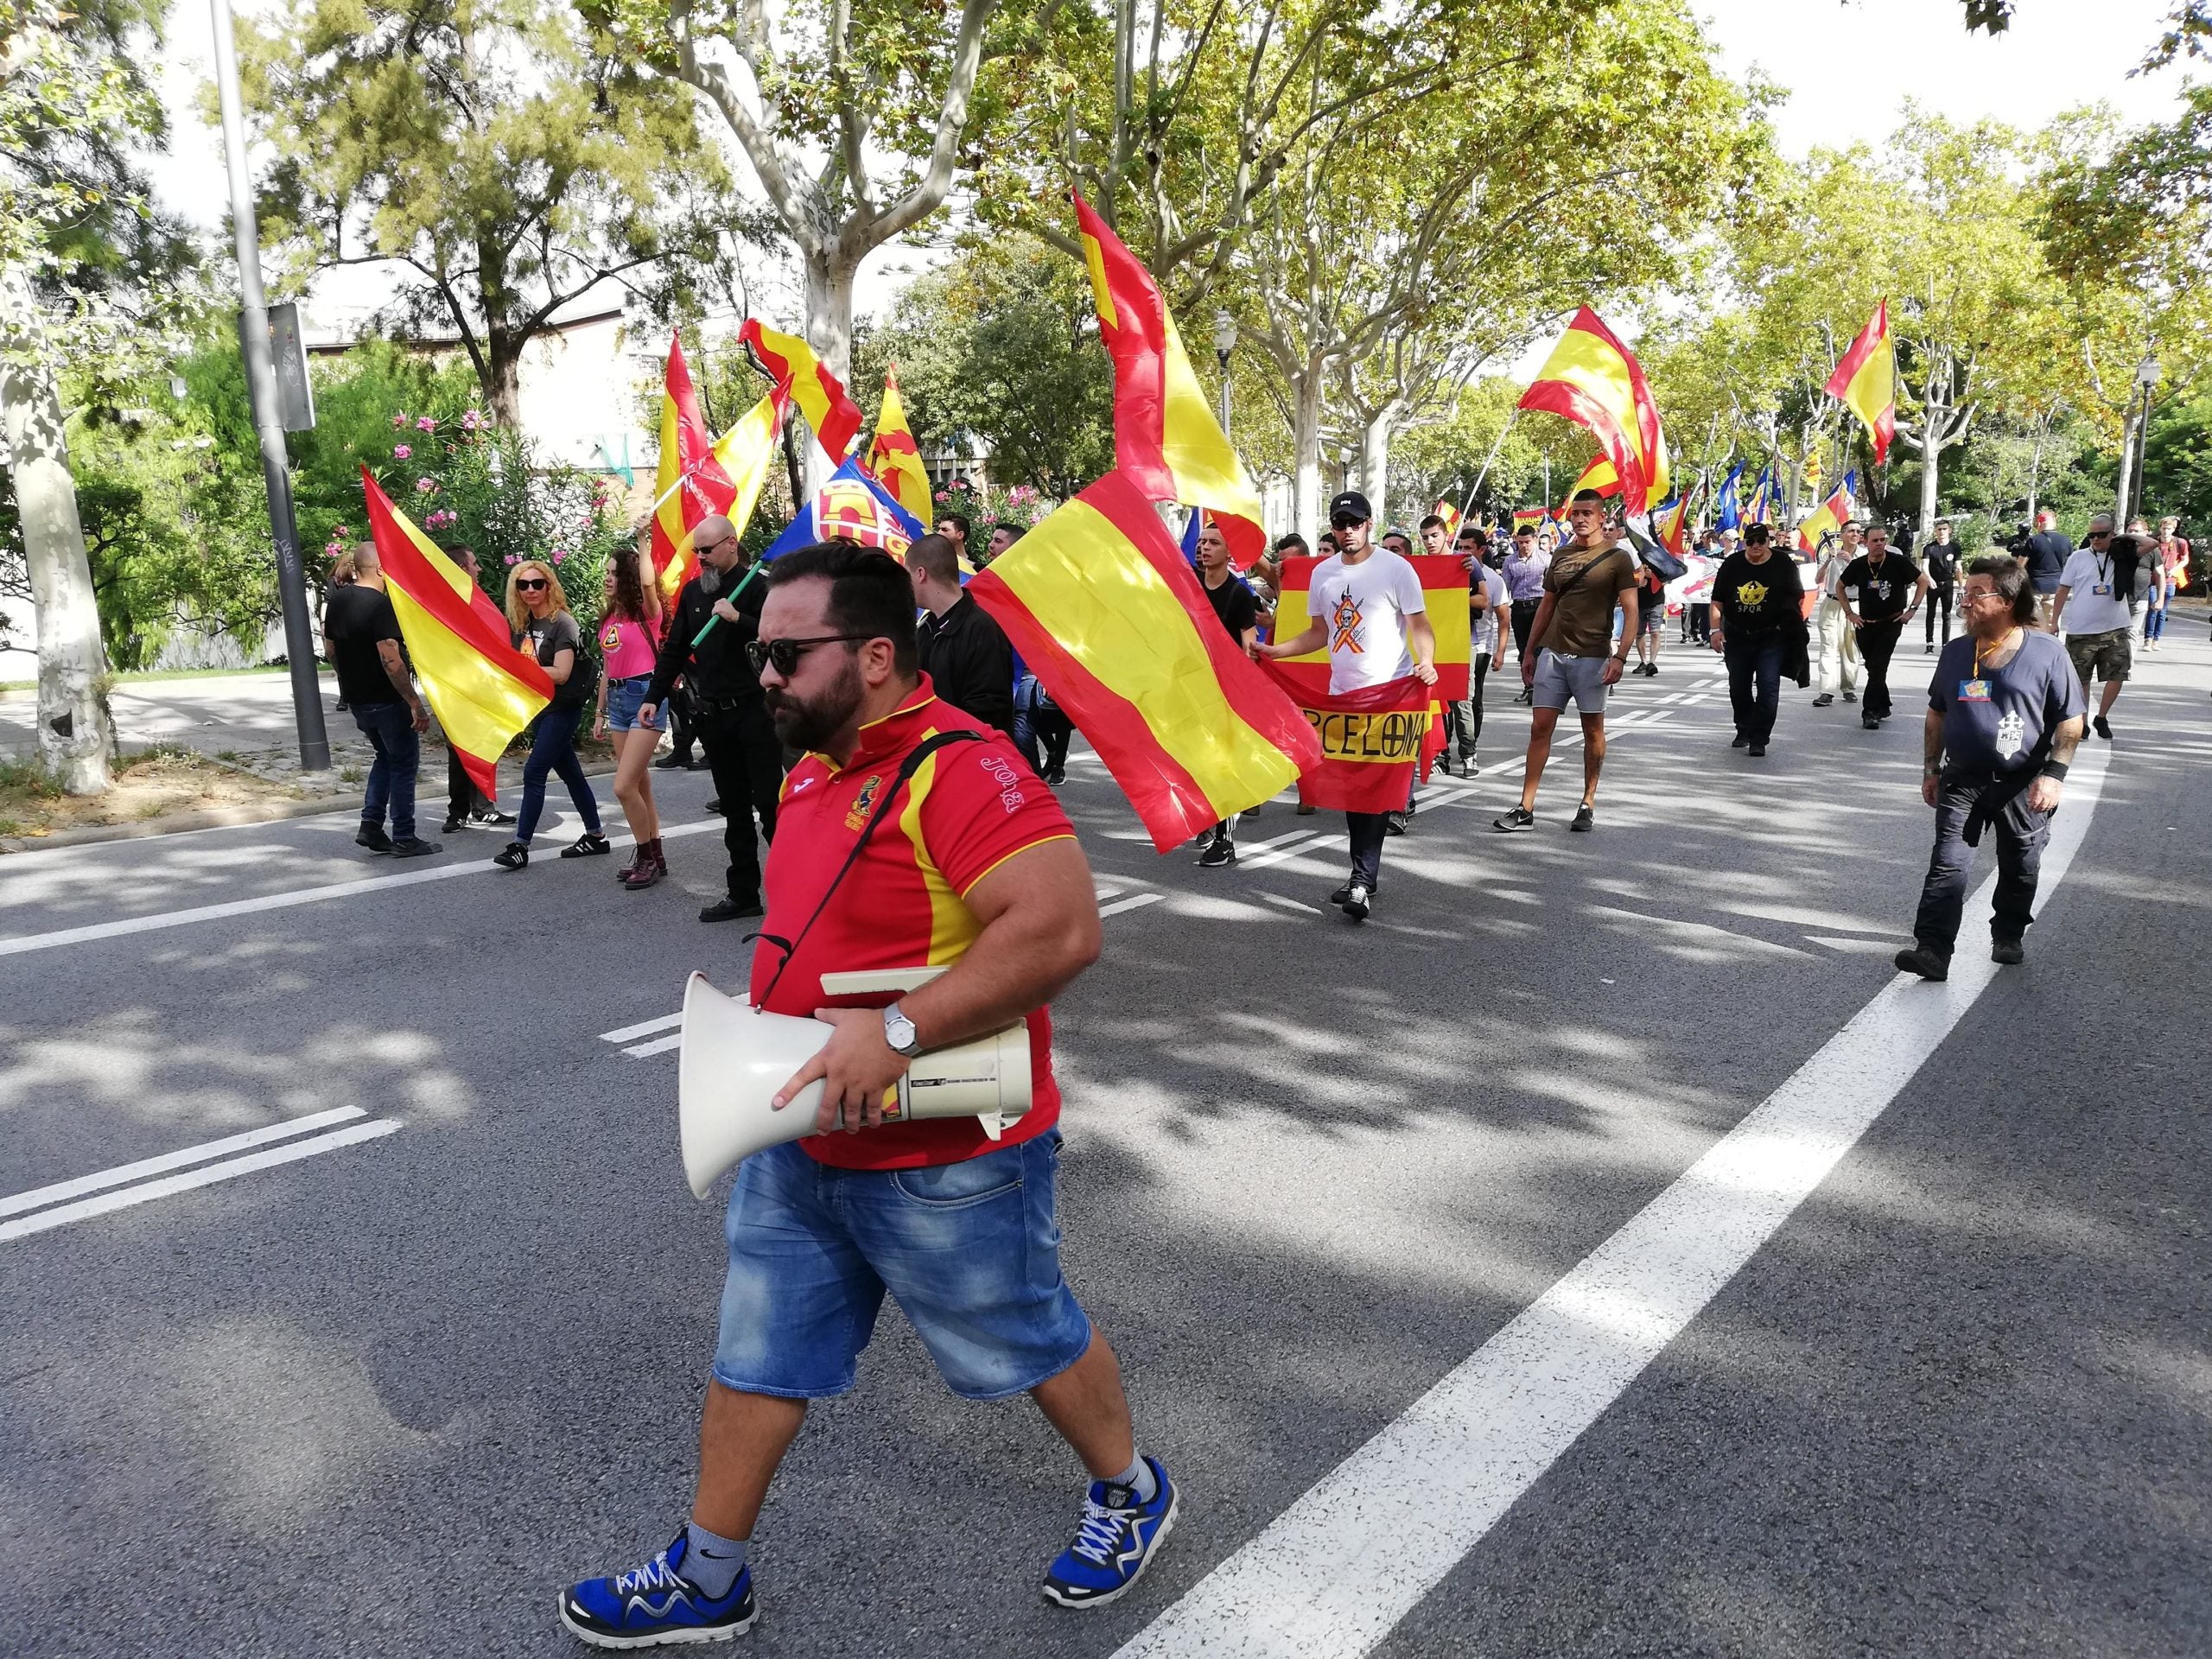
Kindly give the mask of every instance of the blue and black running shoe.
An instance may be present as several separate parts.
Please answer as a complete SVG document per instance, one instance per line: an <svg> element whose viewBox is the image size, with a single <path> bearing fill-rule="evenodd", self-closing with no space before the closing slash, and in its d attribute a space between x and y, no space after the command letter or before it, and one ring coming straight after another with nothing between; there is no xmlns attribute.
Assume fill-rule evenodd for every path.
<svg viewBox="0 0 2212 1659"><path fill-rule="evenodd" d="M561 1597L561 1623L579 1639L600 1648L626 1649L671 1643L728 1640L745 1631L754 1622L758 1611L748 1567L741 1571L726 1597L712 1598L682 1574L689 1534L680 1531L672 1544L644 1567L620 1574L576 1583Z"/></svg>
<svg viewBox="0 0 2212 1659"><path fill-rule="evenodd" d="M1155 1492L1149 1501L1141 1500L1131 1485L1096 1481L1091 1484L1077 1535L1048 1571L1043 1587L1046 1598L1065 1607L1081 1608L1109 1604L1135 1584L1164 1541L1177 1516L1178 1491L1157 1459L1144 1459L1154 1478Z"/></svg>

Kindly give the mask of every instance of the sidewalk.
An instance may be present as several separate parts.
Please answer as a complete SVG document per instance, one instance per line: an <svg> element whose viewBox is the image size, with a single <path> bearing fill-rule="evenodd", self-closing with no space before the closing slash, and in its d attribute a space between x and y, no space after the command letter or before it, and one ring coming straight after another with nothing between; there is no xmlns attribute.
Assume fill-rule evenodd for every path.
<svg viewBox="0 0 2212 1659"><path fill-rule="evenodd" d="M297 753L289 675L280 672L167 678L119 683L111 691L110 702L121 747L129 753L162 744L186 747L211 756L270 757ZM35 691L27 689L0 694L0 758L23 760L35 751ZM368 755L367 747L348 716L334 711L335 678L326 670L320 680L335 765Z"/></svg>

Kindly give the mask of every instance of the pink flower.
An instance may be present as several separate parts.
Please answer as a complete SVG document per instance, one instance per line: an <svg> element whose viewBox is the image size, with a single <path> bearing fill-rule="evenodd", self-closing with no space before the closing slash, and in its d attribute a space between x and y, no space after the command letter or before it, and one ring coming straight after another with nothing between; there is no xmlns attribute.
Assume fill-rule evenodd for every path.
<svg viewBox="0 0 2212 1659"><path fill-rule="evenodd" d="M426 416L416 418L415 424L416 430L426 432L434 432L438 423L433 418Z"/></svg>
<svg viewBox="0 0 2212 1659"><path fill-rule="evenodd" d="M402 413L394 413L391 417L391 424L394 429L403 429L407 423L407 417Z"/></svg>
<svg viewBox="0 0 2212 1659"><path fill-rule="evenodd" d="M418 493L426 494L435 492L438 486L435 480L427 476L417 478L416 488Z"/></svg>
<svg viewBox="0 0 2212 1659"><path fill-rule="evenodd" d="M404 443L393 446L394 459L405 460L411 457L411 447Z"/></svg>
<svg viewBox="0 0 2212 1659"><path fill-rule="evenodd" d="M512 567L517 565L519 562L518 556L511 554L505 556L504 562L505 565Z"/></svg>
<svg viewBox="0 0 2212 1659"><path fill-rule="evenodd" d="M340 525L334 528L331 533L334 537L341 541L350 536L350 531L345 526Z"/></svg>
<svg viewBox="0 0 2212 1659"><path fill-rule="evenodd" d="M464 430L473 432L478 429L484 423L479 411L472 409L464 413L461 418L461 424Z"/></svg>
<svg viewBox="0 0 2212 1659"><path fill-rule="evenodd" d="M556 564L563 563L568 556L568 550L557 548L551 552L551 562Z"/></svg>
<svg viewBox="0 0 2212 1659"><path fill-rule="evenodd" d="M334 541L326 545L326 554L334 559L343 555L346 550L343 543Z"/></svg>

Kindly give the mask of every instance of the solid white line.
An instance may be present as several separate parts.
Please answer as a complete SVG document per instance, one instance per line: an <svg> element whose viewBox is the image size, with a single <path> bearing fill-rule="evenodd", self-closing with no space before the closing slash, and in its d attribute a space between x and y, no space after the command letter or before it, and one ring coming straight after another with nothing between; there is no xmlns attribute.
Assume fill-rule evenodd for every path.
<svg viewBox="0 0 2212 1659"><path fill-rule="evenodd" d="M679 1011L599 1035L601 1040L618 1044L625 1044L681 1023L683 1014Z"/></svg>
<svg viewBox="0 0 2212 1659"><path fill-rule="evenodd" d="M0 1198L0 1217L32 1210L177 1168L366 1116L359 1107L345 1107L299 1117Z"/></svg>
<svg viewBox="0 0 2212 1659"><path fill-rule="evenodd" d="M1166 896L1154 892L1135 895L1103 906L1099 911L1102 918L1122 913L1160 901Z"/></svg>
<svg viewBox="0 0 2212 1659"><path fill-rule="evenodd" d="M625 1047L621 1052L626 1056L636 1058L645 1058L681 1047L683 1039L680 1033L654 1040ZM671 1016L672 1020L680 1021L682 1015Z"/></svg>
<svg viewBox="0 0 2212 1659"><path fill-rule="evenodd" d="M0 1224L0 1243L27 1236L161 1198L386 1135L403 1127L397 1120L379 1119L131 1186L54 1208Z"/></svg>
<svg viewBox="0 0 2212 1659"><path fill-rule="evenodd" d="M1954 959L1952 978L1939 986L1898 974L1815 1055L1666 1190L1448 1376L1119 1650L1116 1659L1347 1659L1370 1652L1618 1396L1809 1197L1944 1040L1994 976L1995 967L1971 949ZM2105 769L2101 751L2082 751L2043 863L2043 893L2053 891L2071 864L2097 803ZM1969 901L1969 915L1986 911L1993 878Z"/></svg>
<svg viewBox="0 0 2212 1659"><path fill-rule="evenodd" d="M0 938L0 957L192 925L198 922L282 909L475 874L505 874L487 859L454 863L206 906L9 938ZM718 817L703 823L663 827L663 839L722 832L722 821ZM632 844L632 837L621 834L608 838L616 846Z"/></svg>

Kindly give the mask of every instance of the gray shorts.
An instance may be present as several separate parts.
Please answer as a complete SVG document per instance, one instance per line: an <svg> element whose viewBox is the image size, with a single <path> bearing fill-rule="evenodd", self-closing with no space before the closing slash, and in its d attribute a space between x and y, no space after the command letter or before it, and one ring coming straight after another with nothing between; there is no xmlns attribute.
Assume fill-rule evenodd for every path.
<svg viewBox="0 0 2212 1659"><path fill-rule="evenodd" d="M1533 683L1532 708L1564 710L1571 698L1583 716L1604 715L1609 690L1602 677L1608 658L1562 656L1548 649L1540 653Z"/></svg>

